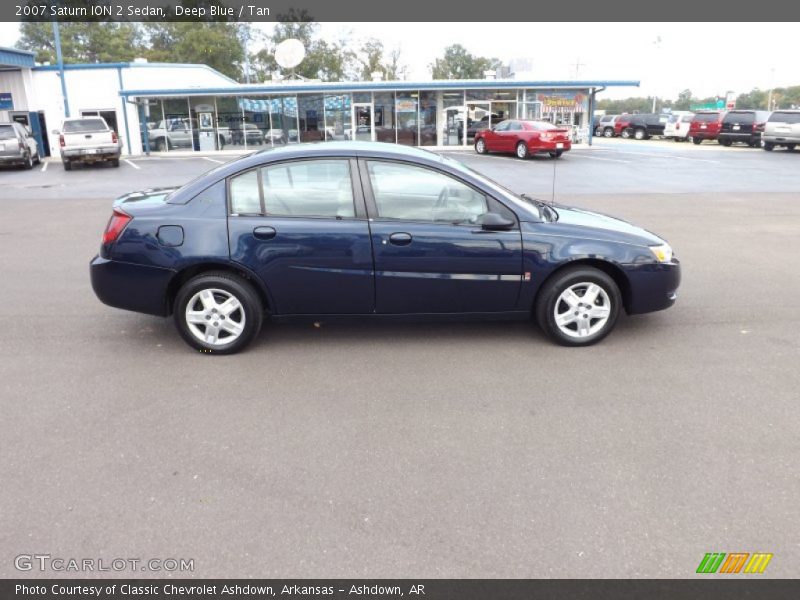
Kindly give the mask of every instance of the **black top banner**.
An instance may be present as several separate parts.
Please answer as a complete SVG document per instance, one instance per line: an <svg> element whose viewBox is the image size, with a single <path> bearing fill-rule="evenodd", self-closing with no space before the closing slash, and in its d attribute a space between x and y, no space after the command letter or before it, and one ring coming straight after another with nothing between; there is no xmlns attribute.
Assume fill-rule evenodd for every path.
<svg viewBox="0 0 800 600"><path fill-rule="evenodd" d="M118 1L96 0L4 0L0 5L0 21L100 21L137 22L154 20L194 22L201 21L262 22L290 20L330 22L565 22L623 22L722 21L731 22L800 20L800 3L783 0L761 0L756 11L751 4L738 6L729 0L672 0L667 3L637 0L617 0L609 2L598 2L591 0L571 0L567 2L548 2L541 0L493 0L488 3L476 0L404 0L396 2L351 0L124 0Z"/></svg>
<svg viewBox="0 0 800 600"><path fill-rule="evenodd" d="M5 600L130 600L134 599L163 600L180 598L198 600L271 600L275 598L299 600L321 599L342 600L392 600L397 598L427 600L746 600L782 600L800 597L800 580L738 579L644 580L414 580L410 579L378 580L315 579L305 580L217 580L203 579L189 580L53 579L0 581L0 599Z"/></svg>

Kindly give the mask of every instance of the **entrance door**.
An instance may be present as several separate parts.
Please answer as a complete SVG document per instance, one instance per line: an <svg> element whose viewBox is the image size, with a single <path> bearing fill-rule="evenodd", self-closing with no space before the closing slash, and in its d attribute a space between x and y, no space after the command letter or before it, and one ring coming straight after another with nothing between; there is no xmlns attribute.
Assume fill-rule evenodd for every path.
<svg viewBox="0 0 800 600"><path fill-rule="evenodd" d="M363 104L353 104L352 120L353 120L350 139L365 141L374 141L374 113L372 103L365 103Z"/></svg>
<svg viewBox="0 0 800 600"><path fill-rule="evenodd" d="M448 107L445 111L445 127L444 132L443 145L452 146L458 146L463 145L463 117L464 111L463 107Z"/></svg>

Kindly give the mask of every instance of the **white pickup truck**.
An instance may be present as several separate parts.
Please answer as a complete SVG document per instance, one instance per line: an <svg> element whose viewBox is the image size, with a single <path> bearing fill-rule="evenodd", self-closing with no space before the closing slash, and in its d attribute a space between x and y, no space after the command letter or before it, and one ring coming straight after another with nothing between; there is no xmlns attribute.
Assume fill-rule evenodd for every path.
<svg viewBox="0 0 800 600"><path fill-rule="evenodd" d="M83 118L69 118L64 121L59 134L60 151L65 171L70 171L75 162L89 163L109 161L115 167L119 167L119 162L121 150L117 134L110 128L102 117L85 117Z"/></svg>

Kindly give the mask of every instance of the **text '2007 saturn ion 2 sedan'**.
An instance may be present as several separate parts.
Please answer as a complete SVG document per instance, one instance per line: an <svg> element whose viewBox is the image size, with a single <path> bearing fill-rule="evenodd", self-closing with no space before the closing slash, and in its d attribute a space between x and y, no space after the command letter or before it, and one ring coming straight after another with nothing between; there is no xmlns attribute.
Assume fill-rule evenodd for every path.
<svg viewBox="0 0 800 600"><path fill-rule="evenodd" d="M664 309L674 304L680 279L680 266L666 241L627 222L578 209L551 205L514 193L457 162L423 150L362 142L332 142L324 144L298 145L256 153L225 164L178 189L131 194L118 200L104 233L100 253L91 262L91 281L98 298L110 306L161 316L173 315L180 335L193 347L204 352L226 354L242 349L258 334L264 318L330 320L352 317L410 319L530 319L532 315L553 341L577 347L597 342L611 331L622 309L631 315Z"/></svg>

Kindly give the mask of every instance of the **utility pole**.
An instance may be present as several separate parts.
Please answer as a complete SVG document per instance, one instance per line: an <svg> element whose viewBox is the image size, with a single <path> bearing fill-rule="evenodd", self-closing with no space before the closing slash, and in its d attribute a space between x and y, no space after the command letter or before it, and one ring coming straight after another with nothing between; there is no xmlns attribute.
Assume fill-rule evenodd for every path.
<svg viewBox="0 0 800 600"><path fill-rule="evenodd" d="M653 43L656 51L656 56L660 56L660 52L657 52L660 50L661 46L662 39L660 35L656 37ZM653 92L653 98L652 113L656 113L656 105L657 97L655 89ZM654 63L657 63L657 60L654 59Z"/></svg>
<svg viewBox="0 0 800 600"><path fill-rule="evenodd" d="M57 63L61 85L62 95L66 119L70 117L70 112L66 86L65 75L61 45L59 24L57 20L53 20L53 29Z"/></svg>
<svg viewBox="0 0 800 600"><path fill-rule="evenodd" d="M767 110L773 110L772 106L773 100L774 78L775 71L774 67L770 69L770 87L769 91L768 96Z"/></svg>
<svg viewBox="0 0 800 600"><path fill-rule="evenodd" d="M574 75L575 80L579 80L579 74L581 67L587 66L586 65L586 64L580 62L580 58L577 58L575 64L574 62L571 66L575 67L575 77Z"/></svg>

